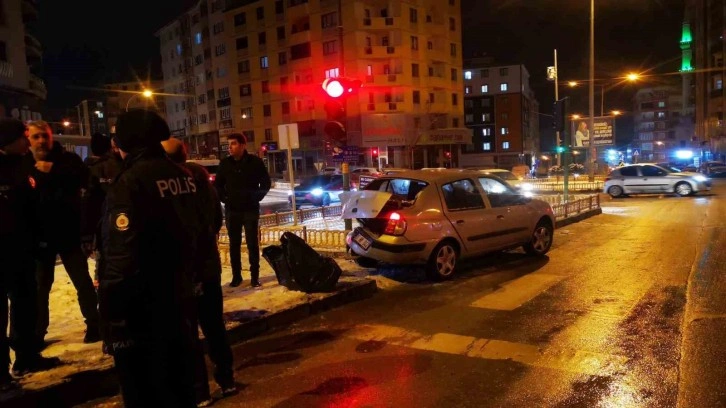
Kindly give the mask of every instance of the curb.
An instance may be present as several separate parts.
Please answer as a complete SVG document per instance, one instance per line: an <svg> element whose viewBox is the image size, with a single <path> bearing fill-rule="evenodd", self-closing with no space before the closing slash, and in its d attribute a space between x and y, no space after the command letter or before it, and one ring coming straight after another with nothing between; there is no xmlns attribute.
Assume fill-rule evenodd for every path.
<svg viewBox="0 0 726 408"><path fill-rule="evenodd" d="M602 214L602 208L598 208L583 212L577 215L566 218L561 220L557 220L555 228L557 229L583 220L594 216Z"/></svg>
<svg viewBox="0 0 726 408"><path fill-rule="evenodd" d="M7 399L0 399L0 405L4 408L24 408L36 406L71 407L99 398L115 395L119 392L118 382L113 366L76 372L62 381L41 389L33 390L20 389L11 393ZM227 329L227 337L231 345L256 337L272 329L288 326L309 316L354 302L368 298L376 293L377 287L375 280L366 279L360 282L344 282L345 286L339 290L327 296L246 321ZM204 348L207 353L207 345L205 340Z"/></svg>

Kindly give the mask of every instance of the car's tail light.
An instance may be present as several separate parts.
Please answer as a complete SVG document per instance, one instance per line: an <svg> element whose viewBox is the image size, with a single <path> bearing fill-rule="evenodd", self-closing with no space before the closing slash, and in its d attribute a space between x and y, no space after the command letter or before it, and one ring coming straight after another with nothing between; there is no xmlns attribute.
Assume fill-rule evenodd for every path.
<svg viewBox="0 0 726 408"><path fill-rule="evenodd" d="M607 177L603 180L606 182L611 180L611 177Z"/></svg>
<svg viewBox="0 0 726 408"><path fill-rule="evenodd" d="M214 182L216 178L216 175L212 174L210 175L209 176L209 180L210 182Z"/></svg>
<svg viewBox="0 0 726 408"><path fill-rule="evenodd" d="M391 212L388 217L388 221L383 234L392 235L402 235L406 232L407 224L404 218L400 213L396 212Z"/></svg>

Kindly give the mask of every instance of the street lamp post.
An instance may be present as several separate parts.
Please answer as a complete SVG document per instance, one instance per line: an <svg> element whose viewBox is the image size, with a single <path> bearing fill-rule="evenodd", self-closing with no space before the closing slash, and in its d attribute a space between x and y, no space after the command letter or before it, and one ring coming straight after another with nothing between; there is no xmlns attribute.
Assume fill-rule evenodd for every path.
<svg viewBox="0 0 726 408"><path fill-rule="evenodd" d="M594 140L594 72L595 70L594 45L595 2L592 0L590 2L590 44L589 67L589 119L588 123L589 133L589 181L594 183L595 167L597 156Z"/></svg>
<svg viewBox="0 0 726 408"><path fill-rule="evenodd" d="M128 99L126 104L125 111L129 111L129 105L132 99L137 96L140 95L150 100L153 96L153 92L151 90L145 89L145 90L139 93L135 93Z"/></svg>

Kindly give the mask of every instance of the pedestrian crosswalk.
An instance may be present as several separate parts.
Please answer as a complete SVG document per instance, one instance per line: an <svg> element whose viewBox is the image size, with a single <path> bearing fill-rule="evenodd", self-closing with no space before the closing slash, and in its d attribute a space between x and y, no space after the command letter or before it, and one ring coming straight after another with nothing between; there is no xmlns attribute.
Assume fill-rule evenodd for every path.
<svg viewBox="0 0 726 408"><path fill-rule="evenodd" d="M481 308L511 311L521 306L566 277L541 273L532 273L512 281L505 284L498 290L484 296L473 302L470 306Z"/></svg>

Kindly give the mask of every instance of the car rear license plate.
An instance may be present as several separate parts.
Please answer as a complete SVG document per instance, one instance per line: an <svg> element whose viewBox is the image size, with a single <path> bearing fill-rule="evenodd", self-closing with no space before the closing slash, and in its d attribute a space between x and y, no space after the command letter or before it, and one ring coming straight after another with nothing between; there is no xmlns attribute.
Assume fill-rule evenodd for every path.
<svg viewBox="0 0 726 408"><path fill-rule="evenodd" d="M362 249L367 250L370 248L372 241L371 239L359 232L353 237L353 239Z"/></svg>

